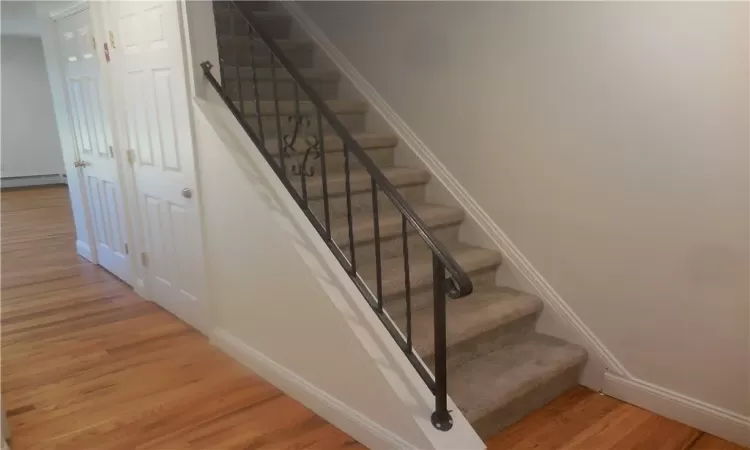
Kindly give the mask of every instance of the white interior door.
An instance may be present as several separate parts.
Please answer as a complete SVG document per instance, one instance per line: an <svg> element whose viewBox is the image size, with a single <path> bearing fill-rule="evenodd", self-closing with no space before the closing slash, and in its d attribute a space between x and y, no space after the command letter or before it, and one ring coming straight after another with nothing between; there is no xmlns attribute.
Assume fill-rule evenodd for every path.
<svg viewBox="0 0 750 450"><path fill-rule="evenodd" d="M202 299L204 274L201 233L194 168L193 142L179 18L180 14L178 3L174 1L154 2L135 2L119 1L106 3L110 22L116 36L116 48L112 52L113 73L121 96L119 112L124 122L123 138L131 151L144 250L141 261L145 275L144 283L149 297L179 317L197 328L202 329L205 321Z"/></svg>
<svg viewBox="0 0 750 450"><path fill-rule="evenodd" d="M131 283L131 263L128 253L127 236L121 185L118 180L117 165L114 155L113 142L105 94L101 77L100 64L88 9L57 20L57 29L67 93L68 104L78 160L85 165L81 169L84 186L95 240L95 261L127 283Z"/></svg>

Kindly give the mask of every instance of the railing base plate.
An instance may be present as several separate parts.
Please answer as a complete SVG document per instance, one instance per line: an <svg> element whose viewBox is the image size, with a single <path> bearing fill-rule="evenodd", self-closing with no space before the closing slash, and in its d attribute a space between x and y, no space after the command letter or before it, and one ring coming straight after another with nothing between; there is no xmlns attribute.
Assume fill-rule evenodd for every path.
<svg viewBox="0 0 750 450"><path fill-rule="evenodd" d="M431 414L431 422L435 428L441 431L447 431L451 429L453 425L452 417L451 417L449 412L447 411L440 413L436 411Z"/></svg>

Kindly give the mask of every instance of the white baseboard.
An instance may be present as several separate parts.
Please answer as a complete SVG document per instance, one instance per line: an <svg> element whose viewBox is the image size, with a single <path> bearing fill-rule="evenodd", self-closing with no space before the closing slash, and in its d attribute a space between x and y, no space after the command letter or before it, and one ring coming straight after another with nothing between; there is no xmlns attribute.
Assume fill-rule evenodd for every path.
<svg viewBox="0 0 750 450"><path fill-rule="evenodd" d="M76 240L76 249L78 254L89 261L95 264L92 251L89 245L84 242L80 240Z"/></svg>
<svg viewBox="0 0 750 450"><path fill-rule="evenodd" d="M0 181L0 188L9 188L24 187L48 185L61 184L67 184L67 178L62 174L51 174L47 175L39 175L23 176L3 177Z"/></svg>
<svg viewBox="0 0 750 450"><path fill-rule="evenodd" d="M327 37L323 32L295 1L286 0L282 4L308 35L339 69L342 73L389 125L405 145L410 148L430 171L434 179L438 180L465 210L470 219L474 221L492 241L508 263L514 266L535 290L537 295L563 320L573 329L579 333L583 341L588 343L587 348L594 350L610 372L629 376L628 371L583 322L562 298L512 242L509 238L481 207L427 146L398 115Z"/></svg>
<svg viewBox="0 0 750 450"><path fill-rule="evenodd" d="M221 329L214 329L210 336L211 342L222 350L269 382L283 391L367 447L374 449L417 449L399 437L315 386L288 369L280 365L263 354L248 346L225 330Z"/></svg>
<svg viewBox="0 0 750 450"><path fill-rule="evenodd" d="M604 383L604 393L669 418L744 446L750 446L750 418L703 402L635 378L627 378L614 374L606 373Z"/></svg>

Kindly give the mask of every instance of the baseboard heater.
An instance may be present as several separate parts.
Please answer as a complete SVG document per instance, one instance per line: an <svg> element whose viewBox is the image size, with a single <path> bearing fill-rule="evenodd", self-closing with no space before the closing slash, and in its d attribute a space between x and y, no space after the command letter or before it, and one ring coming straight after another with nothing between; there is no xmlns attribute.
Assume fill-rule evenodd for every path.
<svg viewBox="0 0 750 450"><path fill-rule="evenodd" d="M0 188L4 189L9 188L24 187L45 185L58 184L67 184L67 176L64 174L50 174L46 175L34 175L28 176L6 177L0 178Z"/></svg>

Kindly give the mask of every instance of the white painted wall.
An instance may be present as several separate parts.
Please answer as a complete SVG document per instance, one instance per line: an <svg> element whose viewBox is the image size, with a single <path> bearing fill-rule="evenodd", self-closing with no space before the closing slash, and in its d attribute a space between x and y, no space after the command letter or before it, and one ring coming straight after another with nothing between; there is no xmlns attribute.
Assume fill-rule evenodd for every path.
<svg viewBox="0 0 750 450"><path fill-rule="evenodd" d="M298 2L300 6L457 179L619 361L634 377L734 414L750 415L750 280L750 207L748 81L748 33L748 3L620 2ZM468 241L487 242L482 236L464 230Z"/></svg>
<svg viewBox="0 0 750 450"><path fill-rule="evenodd" d="M60 174L65 173L62 156L62 152L53 107L41 39L37 37L7 35L3 34L0 38L0 65L2 69L1 94L2 124L0 166L0 177L10 177Z"/></svg>

